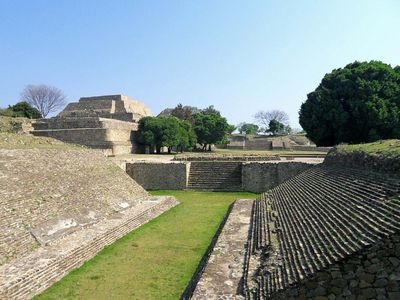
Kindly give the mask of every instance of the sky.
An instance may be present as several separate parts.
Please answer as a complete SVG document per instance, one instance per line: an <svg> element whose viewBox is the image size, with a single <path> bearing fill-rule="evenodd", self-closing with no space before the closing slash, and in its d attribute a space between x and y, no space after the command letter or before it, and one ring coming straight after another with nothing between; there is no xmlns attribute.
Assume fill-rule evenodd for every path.
<svg viewBox="0 0 400 300"><path fill-rule="evenodd" d="M190 0L182 1L152 0L132 1L48 0L0 0L0 108L19 102L22 89L28 84L46 84L60 88L66 95L69 102L76 102L82 96L122 94L144 102L155 116L166 107L174 107L179 103L200 107L214 105L231 124L254 121L253 115L260 110L280 109L288 113L292 127L298 128L298 112L301 104L318 85L325 74L354 61L380 60L393 66L400 65L400 1L396 0L302 0L282 1Z"/></svg>

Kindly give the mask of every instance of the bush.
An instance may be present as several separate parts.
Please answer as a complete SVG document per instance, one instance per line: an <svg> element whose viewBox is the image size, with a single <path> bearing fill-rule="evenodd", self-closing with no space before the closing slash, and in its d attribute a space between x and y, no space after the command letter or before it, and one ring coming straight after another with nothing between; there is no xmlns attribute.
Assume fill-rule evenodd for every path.
<svg viewBox="0 0 400 300"><path fill-rule="evenodd" d="M32 107L31 105L26 102L19 102L14 105L10 106L6 109L0 109L0 115L4 116L13 117L23 117L31 119L36 119L41 118L41 114L40 113L37 109Z"/></svg>

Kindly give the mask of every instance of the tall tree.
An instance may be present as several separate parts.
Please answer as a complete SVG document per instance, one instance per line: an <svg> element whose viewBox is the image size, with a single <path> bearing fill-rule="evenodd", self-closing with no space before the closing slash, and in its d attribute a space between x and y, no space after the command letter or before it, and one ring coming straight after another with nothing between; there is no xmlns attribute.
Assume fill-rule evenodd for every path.
<svg viewBox="0 0 400 300"><path fill-rule="evenodd" d="M317 89L307 95L307 100L300 106L299 119L301 125L307 133L308 137L319 146L331 146L342 142L353 143L358 143L374 141L379 139L400 138L400 73L398 67L394 68L379 61L372 61L368 62L356 62L349 64L343 68L336 69L325 75Z"/></svg>
<svg viewBox="0 0 400 300"><path fill-rule="evenodd" d="M254 116L255 120L259 125L263 126L266 131L268 130L271 120L275 120L287 126L289 122L289 118L286 112L279 110L271 110L269 111L261 111L257 112Z"/></svg>
<svg viewBox="0 0 400 300"><path fill-rule="evenodd" d="M197 113L193 115L195 122L194 130L196 134L198 142L203 145L203 150L206 150L208 144L208 150L211 151L211 144L221 144L227 142L227 134L232 132L236 128L233 126L228 124L226 118L219 116L221 115L210 113L212 114Z"/></svg>
<svg viewBox="0 0 400 300"><path fill-rule="evenodd" d="M275 119L273 119L269 122L268 131L270 132L274 135L281 133L284 133L285 127L285 125L284 124L280 122Z"/></svg>
<svg viewBox="0 0 400 300"><path fill-rule="evenodd" d="M147 146L155 147L157 153L161 153L161 147L167 147L170 154L174 147L183 151L192 148L196 142L195 134L190 124L175 117L162 117L148 117L142 118L139 122L139 142Z"/></svg>
<svg viewBox="0 0 400 300"><path fill-rule="evenodd" d="M27 102L38 110L45 119L49 113L58 111L66 105L66 98L62 91L58 88L46 85L27 85L21 93L21 99Z"/></svg>

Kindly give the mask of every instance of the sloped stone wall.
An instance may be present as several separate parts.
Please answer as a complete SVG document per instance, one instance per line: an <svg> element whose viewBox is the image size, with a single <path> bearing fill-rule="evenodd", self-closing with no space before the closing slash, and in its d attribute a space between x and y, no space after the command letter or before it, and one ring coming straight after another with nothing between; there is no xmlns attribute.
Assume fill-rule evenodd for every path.
<svg viewBox="0 0 400 300"><path fill-rule="evenodd" d="M396 234L381 241L374 245L347 258L340 264L336 264L332 265L325 270L318 272L313 276L304 280L295 287L287 289L272 296L271 299L361 299L387 299L396 300L400 299L400 235Z"/></svg>
<svg viewBox="0 0 400 300"><path fill-rule="evenodd" d="M0 265L34 251L39 245L30 232L45 222L58 219L64 215L67 220L70 213L76 216L87 215L88 211L92 211L93 217L98 221L116 212L121 206L125 207L129 203L133 206L143 198L149 196L147 192L100 152L86 149L67 150L43 149L30 149L0 150L0 175L0 207Z"/></svg>

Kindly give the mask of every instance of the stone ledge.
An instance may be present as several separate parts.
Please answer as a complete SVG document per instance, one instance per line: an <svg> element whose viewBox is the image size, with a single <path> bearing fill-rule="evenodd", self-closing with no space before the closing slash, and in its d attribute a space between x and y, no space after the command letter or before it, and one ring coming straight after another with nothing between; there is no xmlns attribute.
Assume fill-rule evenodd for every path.
<svg viewBox="0 0 400 300"><path fill-rule="evenodd" d="M244 298L238 292L243 273L243 266L245 258L245 253L250 223L253 200L245 199L240 199L235 202L226 222L220 234L211 254L208 259L207 264L194 291L191 299L237 299Z"/></svg>
<svg viewBox="0 0 400 300"><path fill-rule="evenodd" d="M400 157L392 157L377 155L373 155L360 151L349 151L339 150L335 148L329 152L324 161L324 164L331 165L339 165L371 171L386 173L400 173Z"/></svg>
<svg viewBox="0 0 400 300"><path fill-rule="evenodd" d="M40 248L34 253L4 265L0 269L0 299L24 299L31 298L35 295L40 293L74 269L79 267L85 262L93 257L106 246L111 244L131 231L146 223L179 203L174 197L164 196L166 197L150 197L142 201L139 205L121 212L117 214L112 218L96 224L87 229L76 232L48 246Z"/></svg>

